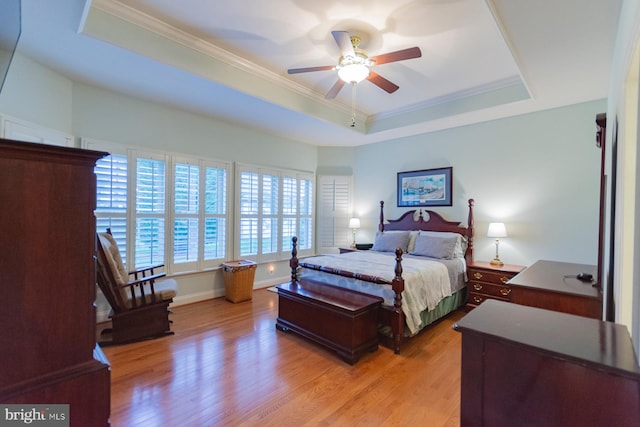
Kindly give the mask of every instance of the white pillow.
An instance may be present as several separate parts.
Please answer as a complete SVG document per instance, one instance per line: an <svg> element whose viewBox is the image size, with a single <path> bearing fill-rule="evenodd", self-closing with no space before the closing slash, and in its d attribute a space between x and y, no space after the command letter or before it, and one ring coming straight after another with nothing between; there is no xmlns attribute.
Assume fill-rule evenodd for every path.
<svg viewBox="0 0 640 427"><path fill-rule="evenodd" d="M415 247L416 239L419 235L419 231L410 231L410 237L407 249L407 252L411 253L414 249Z"/></svg>
<svg viewBox="0 0 640 427"><path fill-rule="evenodd" d="M420 235L432 236L439 237L455 237L457 238L453 256L455 258L463 258L467 249L468 241L467 237L455 232L447 232L425 231L420 231Z"/></svg>

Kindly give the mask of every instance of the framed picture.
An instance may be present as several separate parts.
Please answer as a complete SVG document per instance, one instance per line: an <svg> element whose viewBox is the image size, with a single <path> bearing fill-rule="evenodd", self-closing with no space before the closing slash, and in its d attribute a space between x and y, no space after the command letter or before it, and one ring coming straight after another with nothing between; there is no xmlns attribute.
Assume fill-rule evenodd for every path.
<svg viewBox="0 0 640 427"><path fill-rule="evenodd" d="M403 207L430 206L452 206L452 167L443 168L404 172L397 173L397 207Z"/></svg>

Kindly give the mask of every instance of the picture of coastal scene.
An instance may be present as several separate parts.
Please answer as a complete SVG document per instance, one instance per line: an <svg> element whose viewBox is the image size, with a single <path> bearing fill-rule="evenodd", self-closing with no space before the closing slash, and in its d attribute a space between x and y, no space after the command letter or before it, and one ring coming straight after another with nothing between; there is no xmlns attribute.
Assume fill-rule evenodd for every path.
<svg viewBox="0 0 640 427"><path fill-rule="evenodd" d="M419 204L431 201L445 200L446 195L445 192L446 174L441 174L426 175L407 177L403 177L401 185L402 189L402 202L409 204Z"/></svg>

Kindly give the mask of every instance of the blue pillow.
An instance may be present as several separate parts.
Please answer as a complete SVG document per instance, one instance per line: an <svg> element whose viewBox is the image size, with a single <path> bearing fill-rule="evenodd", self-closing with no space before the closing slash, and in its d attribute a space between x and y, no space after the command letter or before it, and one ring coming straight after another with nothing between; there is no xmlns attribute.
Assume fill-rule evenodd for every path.
<svg viewBox="0 0 640 427"><path fill-rule="evenodd" d="M421 235L417 237L414 250L410 254L415 255L423 256L441 259L451 259L454 257L454 253L458 239L454 236L450 237L440 237L424 235Z"/></svg>
<svg viewBox="0 0 640 427"><path fill-rule="evenodd" d="M377 233L372 250L386 252L395 252L396 248L401 248L403 252L407 252L407 250L410 238L410 231L395 231L393 232L387 232Z"/></svg>

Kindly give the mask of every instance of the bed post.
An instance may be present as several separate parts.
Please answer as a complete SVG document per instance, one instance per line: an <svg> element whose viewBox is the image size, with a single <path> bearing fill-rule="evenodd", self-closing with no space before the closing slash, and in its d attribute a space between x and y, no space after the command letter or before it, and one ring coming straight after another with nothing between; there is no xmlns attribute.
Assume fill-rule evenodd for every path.
<svg viewBox="0 0 640 427"><path fill-rule="evenodd" d="M292 238L292 243L291 258L289 263L291 271L291 281L292 283L297 281L297 270L298 266L297 251L297 240L298 240L296 236L295 236L293 237Z"/></svg>
<svg viewBox="0 0 640 427"><path fill-rule="evenodd" d="M465 260L467 263L467 265L473 261L474 237L474 215L473 210L475 201L472 198L468 200L468 205L469 209L467 229L468 246L467 251L465 255Z"/></svg>
<svg viewBox="0 0 640 427"><path fill-rule="evenodd" d="M380 209L379 224L378 228L380 232L383 232L384 230L384 212L383 214L384 201L380 201Z"/></svg>
<svg viewBox="0 0 640 427"><path fill-rule="evenodd" d="M402 309L402 293L404 290L404 280L402 277L402 268L401 261L403 252L401 248L397 248L395 252L396 256L395 272L395 276L392 282L392 288L395 294L394 301L394 309L391 324L393 338L394 354L400 354L400 345L403 335L405 321Z"/></svg>

